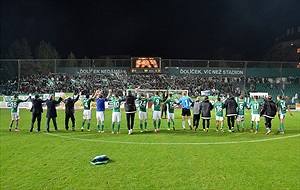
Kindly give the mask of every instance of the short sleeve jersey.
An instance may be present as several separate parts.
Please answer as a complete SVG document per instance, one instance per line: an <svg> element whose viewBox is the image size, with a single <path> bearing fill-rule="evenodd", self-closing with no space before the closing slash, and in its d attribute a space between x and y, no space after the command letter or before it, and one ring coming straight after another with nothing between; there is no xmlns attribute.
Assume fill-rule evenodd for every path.
<svg viewBox="0 0 300 190"><path fill-rule="evenodd" d="M260 114L260 111L261 103L256 100L252 100L254 101L251 101L249 106L251 107L251 111L253 111L250 113L255 114Z"/></svg>
<svg viewBox="0 0 300 190"><path fill-rule="evenodd" d="M224 103L222 102L215 102L213 106L214 107L216 112L216 116L223 117L223 115Z"/></svg>
<svg viewBox="0 0 300 190"><path fill-rule="evenodd" d="M93 98L86 99L86 98L82 100L83 106L85 111L86 110L90 110L91 107L90 106L92 99Z"/></svg>
<svg viewBox="0 0 300 190"><path fill-rule="evenodd" d="M148 99L144 97L142 98L139 97L138 100L139 106L139 110L142 112L146 112L147 111Z"/></svg>
<svg viewBox="0 0 300 190"><path fill-rule="evenodd" d="M105 111L105 101L108 99L104 98L97 98L95 99L96 103L96 111Z"/></svg>
<svg viewBox="0 0 300 190"><path fill-rule="evenodd" d="M187 96L182 96L184 97L181 97L178 103L179 105L181 103L182 104L182 108L190 109L191 108L190 103L194 102Z"/></svg>
<svg viewBox="0 0 300 190"><path fill-rule="evenodd" d="M154 111L161 111L161 108L162 98L158 96L152 96L150 100L151 101L153 102L154 106Z"/></svg>
<svg viewBox="0 0 300 190"><path fill-rule="evenodd" d="M120 108L122 100L122 98L121 97L115 98L116 97L111 97L111 99L113 106L113 112L120 112Z"/></svg>
<svg viewBox="0 0 300 190"><path fill-rule="evenodd" d="M247 106L245 101L241 100L240 99L237 103L238 107L237 106L238 115L244 115L244 111L246 107Z"/></svg>
<svg viewBox="0 0 300 190"><path fill-rule="evenodd" d="M279 107L279 114L286 114L287 105L285 100L279 100L278 102L277 100L277 104L276 102L278 109Z"/></svg>
<svg viewBox="0 0 300 190"><path fill-rule="evenodd" d="M174 107L176 106L176 102L173 98L169 98L164 102L167 106L168 104L168 112L170 113L174 113Z"/></svg>
<svg viewBox="0 0 300 190"><path fill-rule="evenodd" d="M17 113L18 111L18 107L19 103L24 102L24 101L17 98L13 98L10 100L9 101L11 104L11 113Z"/></svg>

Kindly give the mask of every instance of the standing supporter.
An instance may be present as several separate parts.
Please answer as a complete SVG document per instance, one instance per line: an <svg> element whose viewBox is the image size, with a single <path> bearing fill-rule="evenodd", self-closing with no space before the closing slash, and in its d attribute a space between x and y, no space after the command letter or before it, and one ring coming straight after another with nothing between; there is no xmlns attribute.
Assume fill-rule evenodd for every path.
<svg viewBox="0 0 300 190"><path fill-rule="evenodd" d="M276 114L277 108L276 109L276 104L273 102L272 97L273 96L269 95L267 101L266 99L263 105L263 108L261 112L260 116L264 116L265 118L265 125L267 130L266 134L268 135L271 131L271 129L272 123L271 125L272 120Z"/></svg>
<svg viewBox="0 0 300 190"><path fill-rule="evenodd" d="M224 107L225 107L226 111L227 120L228 128L228 132L234 132L234 123L235 117L237 114L236 112L237 104L234 98L231 94L232 93L228 93L227 95L227 99L226 99Z"/></svg>
<svg viewBox="0 0 300 190"><path fill-rule="evenodd" d="M34 99L30 99L32 103L32 107L30 111L32 112L32 118L30 132L32 132L34 127L35 120L37 120L37 125L38 125L37 129L39 133L41 130L40 125L41 127L41 116L43 112L42 103L46 102L46 100L42 100L40 99L38 94L36 94Z"/></svg>
<svg viewBox="0 0 300 190"><path fill-rule="evenodd" d="M211 112L212 108L213 110L213 105L209 102L208 97L209 96L205 96L204 100L201 102L200 106L200 110L202 118L203 131L208 132L210 126ZM207 123L206 125L205 127L205 123Z"/></svg>
<svg viewBox="0 0 300 190"><path fill-rule="evenodd" d="M136 94L134 97L129 89L128 94L125 98L125 108L126 118L127 122L128 134L132 134L134 124L134 120L136 111L136 104L135 106ZM123 94L125 95L126 92L124 90ZM137 93L137 88L135 91L137 95Z"/></svg>
<svg viewBox="0 0 300 190"><path fill-rule="evenodd" d="M59 129L57 126L56 118L57 116L56 106L62 101L62 97L61 96L57 102L52 94L50 97L50 99L46 100L47 110L46 119L47 117L46 124L46 131L49 132L49 126L50 120L51 118L54 126L54 128L57 132Z"/></svg>
<svg viewBox="0 0 300 190"><path fill-rule="evenodd" d="M200 114L200 106L201 102L200 101L200 97L197 97L196 100L193 105L193 124L195 132L197 130L199 126Z"/></svg>
<svg viewBox="0 0 300 190"><path fill-rule="evenodd" d="M63 101L65 104L65 128L67 132L69 128L68 124L69 122L70 117L71 118L72 124L72 131L75 131L75 123L76 125L75 121L74 110L74 106L75 102L77 102L79 98L81 93L78 95L77 95L76 99L74 99L69 96L67 99L63 100Z"/></svg>

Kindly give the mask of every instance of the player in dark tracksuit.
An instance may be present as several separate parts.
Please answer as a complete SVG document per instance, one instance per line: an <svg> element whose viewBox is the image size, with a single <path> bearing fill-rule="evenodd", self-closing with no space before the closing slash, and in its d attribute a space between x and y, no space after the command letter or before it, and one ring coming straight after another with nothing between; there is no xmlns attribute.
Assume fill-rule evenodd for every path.
<svg viewBox="0 0 300 190"><path fill-rule="evenodd" d="M65 100L62 101L65 103L65 128L67 132L69 128L68 124L69 122L70 117L71 118L72 124L72 131L75 131L75 122L74 109L74 105L77 100L78 102L78 100L80 96L80 94L75 98L77 99L71 99L73 98L69 97Z"/></svg>
<svg viewBox="0 0 300 190"><path fill-rule="evenodd" d="M205 96L204 100L200 103L200 110L202 118L202 123L204 132L205 130L207 133L210 126L211 110L213 109L213 105L209 102L208 97L209 96ZM206 121L207 123L206 128L205 125Z"/></svg>
<svg viewBox="0 0 300 190"><path fill-rule="evenodd" d="M237 116L237 103L234 98L234 96L233 98L229 92L227 95L227 97L228 97L225 102L224 106L226 110L227 121L228 127L228 131L230 132L234 132L234 124L235 116Z"/></svg>
<svg viewBox="0 0 300 190"><path fill-rule="evenodd" d="M38 94L36 94L34 99L30 99L32 103L32 107L30 111L32 112L32 119L30 131L31 133L33 130L34 124L37 119L37 126L38 124L37 130L40 131L42 130L40 129L41 123L41 116L43 112L42 103L46 102L46 100L44 100L40 99Z"/></svg>
<svg viewBox="0 0 300 190"><path fill-rule="evenodd" d="M272 96L270 95L269 94L268 99L266 99L263 105L263 108L260 114L260 116L264 116L265 118L265 125L267 130L266 134L268 135L271 131L271 122L274 117L275 117L277 109L276 105L272 99Z"/></svg>

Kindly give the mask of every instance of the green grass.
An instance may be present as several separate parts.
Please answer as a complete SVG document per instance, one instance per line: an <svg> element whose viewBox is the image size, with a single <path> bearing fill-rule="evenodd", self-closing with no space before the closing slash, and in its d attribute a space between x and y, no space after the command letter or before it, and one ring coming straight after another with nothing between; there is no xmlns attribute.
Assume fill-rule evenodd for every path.
<svg viewBox="0 0 300 190"><path fill-rule="evenodd" d="M249 133L249 112L246 113L246 133L215 132L214 118L212 119L210 132L206 133L200 130L196 131L183 131L181 127L180 110L176 110L176 131L167 131L167 120L162 119L162 129L160 133L152 133L153 126L152 121L149 118L148 127L149 131L141 134L137 118L133 135L127 135L126 124L124 110L122 110L122 121L121 126L122 134L110 134L111 118L111 110L106 110L105 133L100 135L96 130L95 111L93 109L92 132L80 132L82 113L81 109L76 111L76 132L64 132L64 114L62 110L58 111L58 124L61 131L55 132L51 123L50 133L29 132L31 116L29 110L20 109L20 116L19 133L7 131L10 121L10 109L1 109L0 133L1 145L1 189L299 189L300 172L299 168L300 156L299 152L300 138L300 112L294 112L294 117L287 115L285 122L285 135L281 135L276 131L279 125L278 118L273 120L273 132L267 136L262 117L260 124L259 134ZM111 160L107 165L92 166L89 161L96 156L102 154L107 154ZM42 121L42 130L45 131L45 112Z"/></svg>

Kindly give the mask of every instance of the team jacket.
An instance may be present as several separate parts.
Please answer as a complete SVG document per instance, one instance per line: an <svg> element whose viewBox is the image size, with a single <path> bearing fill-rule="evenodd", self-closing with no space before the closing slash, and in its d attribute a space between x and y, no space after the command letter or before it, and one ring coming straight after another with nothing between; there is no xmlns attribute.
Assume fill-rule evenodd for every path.
<svg viewBox="0 0 300 190"><path fill-rule="evenodd" d="M64 99L65 107L65 112L68 114L73 114L74 112L74 105L77 100L78 102L79 96L79 94L76 98L76 99L69 98L65 100Z"/></svg>
<svg viewBox="0 0 300 190"><path fill-rule="evenodd" d="M136 112L136 108L135 101L136 97L131 95L129 95L124 98L125 100L125 106L124 104L125 108L125 112L128 113L134 113Z"/></svg>
<svg viewBox="0 0 300 190"><path fill-rule="evenodd" d="M227 98L225 102L226 116L236 116L237 114L237 110L236 112L237 106L237 104L234 98L235 97L229 97L228 100Z"/></svg>
<svg viewBox="0 0 300 190"><path fill-rule="evenodd" d="M265 100L264 105L263 103L263 108L260 114L262 116L268 117L270 118L274 118L275 114L276 116L276 110L277 112L276 104L272 101L274 100Z"/></svg>
<svg viewBox="0 0 300 190"><path fill-rule="evenodd" d="M210 100L203 100L200 104L200 113L202 113L201 117L202 115L202 117L206 117L210 118L211 116L211 110L213 109L213 105L208 101Z"/></svg>

